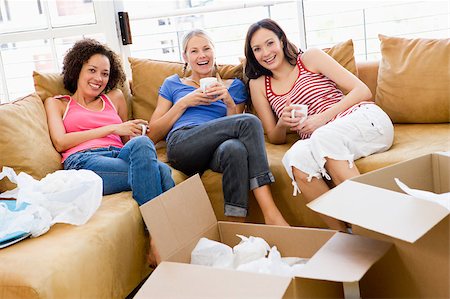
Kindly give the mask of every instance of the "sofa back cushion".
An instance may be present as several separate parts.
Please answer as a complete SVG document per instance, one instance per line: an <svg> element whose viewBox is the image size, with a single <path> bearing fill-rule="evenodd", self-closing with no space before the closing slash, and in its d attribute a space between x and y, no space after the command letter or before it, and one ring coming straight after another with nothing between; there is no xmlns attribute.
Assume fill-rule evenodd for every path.
<svg viewBox="0 0 450 299"><path fill-rule="evenodd" d="M410 39L380 35L382 57L379 68L375 101L391 118L394 123L444 123L450 121L449 81L450 39L425 39L421 38Z"/></svg>
<svg viewBox="0 0 450 299"><path fill-rule="evenodd" d="M60 155L54 148L49 135L45 110L41 98L35 93L34 93L10 103L0 105L0 168L7 166L13 168L17 173L22 172L29 174L35 178L40 179L53 172L62 168ZM12 189L17 186L11 182L5 177L0 183L0 192Z"/></svg>
<svg viewBox="0 0 450 299"><path fill-rule="evenodd" d="M354 56L354 47L352 39L341 42L333 46L328 48L324 48L323 51L329 55L341 65L349 71L356 76L358 76L358 74Z"/></svg>
<svg viewBox="0 0 450 299"><path fill-rule="evenodd" d="M42 73L37 71L33 71L33 76L34 84L36 92L40 98L44 101L49 97L57 95L72 95L69 91L64 88L63 79L62 75L57 73ZM131 96L130 85L127 79L122 86L118 88L122 90L122 91L127 101L128 107L128 118L130 119L132 114L131 107Z"/></svg>
<svg viewBox="0 0 450 299"><path fill-rule="evenodd" d="M182 75L184 63L180 62L173 62L158 60L135 58L129 57L132 73L132 91L133 97L132 102L133 118L140 118L149 120L153 112L156 108L159 90L165 78L174 74ZM353 41L348 40L331 47L323 50L356 76L357 72L354 56ZM239 78L245 81L243 69L244 61L236 65L219 65L219 74L224 79Z"/></svg>

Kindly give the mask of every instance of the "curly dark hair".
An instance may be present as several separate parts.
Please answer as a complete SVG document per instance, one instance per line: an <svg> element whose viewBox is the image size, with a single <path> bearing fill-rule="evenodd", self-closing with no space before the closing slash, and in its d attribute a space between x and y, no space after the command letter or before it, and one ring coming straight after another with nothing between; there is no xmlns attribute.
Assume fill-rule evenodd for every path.
<svg viewBox="0 0 450 299"><path fill-rule="evenodd" d="M110 65L110 71L108 83L102 92L107 92L123 84L126 80L126 76L122 66L120 57L107 46L94 39L86 38L76 42L67 52L64 58L62 71L64 87L73 94L76 91L79 77L83 64L87 62L93 55L98 54L104 55L109 59Z"/></svg>
<svg viewBox="0 0 450 299"><path fill-rule="evenodd" d="M246 59L245 72L246 76L250 79L255 79L263 75L267 76L271 76L273 75L271 71L261 66L255 57L252 49L250 43L252 38L256 31L262 28L269 30L275 33L278 38L279 38L283 45L283 51L286 58L291 65L295 65L297 58L298 54L302 52L293 43L289 41L285 33L277 23L271 19L267 18L259 21L251 25L248 30L245 41L245 53Z"/></svg>

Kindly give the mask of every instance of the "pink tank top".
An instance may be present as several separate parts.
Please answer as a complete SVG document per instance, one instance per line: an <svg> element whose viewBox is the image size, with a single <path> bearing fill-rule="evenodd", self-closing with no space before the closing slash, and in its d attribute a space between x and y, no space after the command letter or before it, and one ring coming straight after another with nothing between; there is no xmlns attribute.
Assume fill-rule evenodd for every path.
<svg viewBox="0 0 450 299"><path fill-rule="evenodd" d="M101 111L92 111L82 106L75 100L69 96L62 96L70 100L63 116L63 123L67 134L68 133L84 131L101 127L113 124L120 124L122 121L110 99L105 94L100 95L103 102L103 107ZM111 134L106 136L99 138L86 141L62 153L62 163L72 154L84 150L112 146L123 148L123 143L119 135Z"/></svg>
<svg viewBox="0 0 450 299"><path fill-rule="evenodd" d="M308 115L312 115L320 113L328 109L343 98L344 96L341 90L337 88L336 84L330 79L322 74L315 73L308 70L303 64L299 53L297 60L297 65L299 69L299 74L292 88L287 93L279 95L274 93L271 86L271 76L265 76L265 86L267 98L272 108L275 112L278 118L280 118L287 101L290 98L292 104L304 104L308 105ZM374 104L370 101L363 101L352 106L336 115L331 121L349 114L358 107L365 104ZM300 139L305 139L310 137L310 134L300 134Z"/></svg>

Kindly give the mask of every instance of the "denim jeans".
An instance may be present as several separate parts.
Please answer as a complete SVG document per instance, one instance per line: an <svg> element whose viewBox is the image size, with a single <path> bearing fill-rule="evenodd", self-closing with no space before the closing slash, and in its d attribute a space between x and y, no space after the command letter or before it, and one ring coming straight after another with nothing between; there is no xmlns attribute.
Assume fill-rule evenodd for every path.
<svg viewBox="0 0 450 299"><path fill-rule="evenodd" d="M169 161L173 167L189 175L196 173L201 173L208 169L218 172L223 173L222 181L224 197L225 215L229 216L246 217L248 205L248 191L274 182L273 176L269 169L265 147L263 129L260 121L256 116L249 114L240 114L227 117L219 118L197 126L188 126L180 128L173 132L167 142L167 153Z"/></svg>
<svg viewBox="0 0 450 299"><path fill-rule="evenodd" d="M141 205L173 187L175 184L171 176L171 170L169 166L157 160L157 154L153 143L147 136L140 136L131 139L121 149L116 147L98 148L75 153L69 156L64 163L64 169L84 169L91 170L98 174L103 180L103 195L132 190L133 198Z"/></svg>

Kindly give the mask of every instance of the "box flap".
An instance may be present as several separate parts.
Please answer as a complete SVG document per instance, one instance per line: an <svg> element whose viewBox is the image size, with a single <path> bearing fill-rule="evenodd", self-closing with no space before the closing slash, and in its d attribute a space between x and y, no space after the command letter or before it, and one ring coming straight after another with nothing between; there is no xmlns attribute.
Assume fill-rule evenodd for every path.
<svg viewBox="0 0 450 299"><path fill-rule="evenodd" d="M218 269L195 265L166 262L162 262L151 275L136 295L134 299L145 298L182 298L186 299L211 298L252 298L281 299L292 279L288 277L242 272L232 270Z"/></svg>
<svg viewBox="0 0 450 299"><path fill-rule="evenodd" d="M438 194L450 192L450 152L444 152L440 153L433 154L432 165L433 163L433 191Z"/></svg>
<svg viewBox="0 0 450 299"><path fill-rule="evenodd" d="M340 282L358 282L372 266L377 261L383 256L392 245L391 243L360 236L341 233L336 233L308 262L302 270L299 276L306 278L326 280Z"/></svg>
<svg viewBox="0 0 450 299"><path fill-rule="evenodd" d="M449 211L439 204L426 201L404 194L352 181L345 181L307 205L315 211L362 227L371 230L412 243L414 242L426 233L440 221L449 214Z"/></svg>
<svg viewBox="0 0 450 299"><path fill-rule="evenodd" d="M169 258L184 247L199 239L205 233L211 230L212 226L217 226L217 220L206 192L198 174L197 174L148 202L140 207L141 213L147 227L153 239L163 261Z"/></svg>

